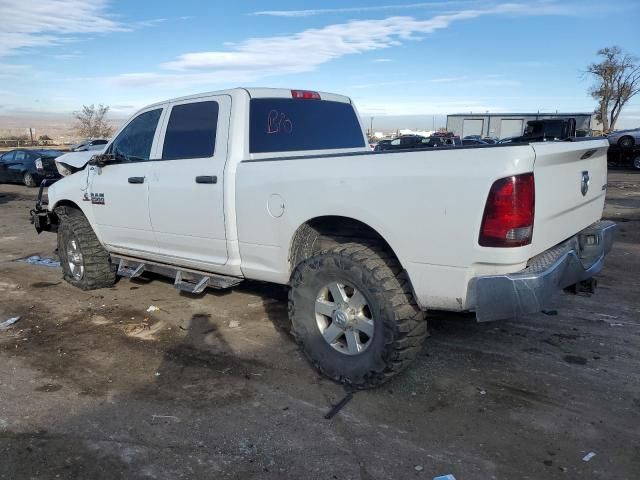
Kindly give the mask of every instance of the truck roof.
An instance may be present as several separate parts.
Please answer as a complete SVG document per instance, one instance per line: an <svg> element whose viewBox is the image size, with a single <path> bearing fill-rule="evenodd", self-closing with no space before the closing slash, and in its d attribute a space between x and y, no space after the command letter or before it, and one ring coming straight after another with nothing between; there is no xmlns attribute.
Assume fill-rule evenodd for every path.
<svg viewBox="0 0 640 480"><path fill-rule="evenodd" d="M235 88L213 91L198 93L186 96L163 100L146 106L145 109L150 107L157 106L172 102L194 99L214 95L228 95L232 97L248 94L250 98L292 98L292 91L297 90L305 90L301 89L271 88L265 87L253 87L249 88L239 87ZM347 103L351 103L351 98L342 95L327 92L313 91L319 94L322 100L326 100Z"/></svg>

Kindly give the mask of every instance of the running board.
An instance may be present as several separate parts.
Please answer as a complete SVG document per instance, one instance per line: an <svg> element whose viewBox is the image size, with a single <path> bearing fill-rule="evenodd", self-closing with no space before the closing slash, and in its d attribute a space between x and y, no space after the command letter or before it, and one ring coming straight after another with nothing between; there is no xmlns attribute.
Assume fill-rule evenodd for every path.
<svg viewBox="0 0 640 480"><path fill-rule="evenodd" d="M143 263L127 261L127 260L121 258L119 262L117 271L117 275L127 278L133 278L138 277L144 272L145 268L145 264Z"/></svg>
<svg viewBox="0 0 640 480"><path fill-rule="evenodd" d="M118 262L117 275L127 278L134 278L140 276L143 272L147 271L159 274L167 277L174 278L174 286L178 289L187 293L196 294L202 293L206 288L223 289L232 287L242 282L242 278L228 276L163 264L147 261L142 262L133 258L116 255L112 255L112 263Z"/></svg>
<svg viewBox="0 0 640 480"><path fill-rule="evenodd" d="M210 280L209 276L190 274L188 278L183 278L183 274L179 269L176 273L174 285L177 289L193 294L198 294L203 292L208 285Z"/></svg>

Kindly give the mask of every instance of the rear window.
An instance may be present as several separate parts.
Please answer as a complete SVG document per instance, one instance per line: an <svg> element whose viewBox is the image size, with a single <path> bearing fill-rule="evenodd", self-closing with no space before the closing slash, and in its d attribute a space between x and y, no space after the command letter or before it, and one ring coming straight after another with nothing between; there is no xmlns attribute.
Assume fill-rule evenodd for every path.
<svg viewBox="0 0 640 480"><path fill-rule="evenodd" d="M264 99L252 99L250 105L250 153L257 153L354 148L365 147L364 139L359 121L352 106L347 103L319 100L305 100L266 98Z"/></svg>

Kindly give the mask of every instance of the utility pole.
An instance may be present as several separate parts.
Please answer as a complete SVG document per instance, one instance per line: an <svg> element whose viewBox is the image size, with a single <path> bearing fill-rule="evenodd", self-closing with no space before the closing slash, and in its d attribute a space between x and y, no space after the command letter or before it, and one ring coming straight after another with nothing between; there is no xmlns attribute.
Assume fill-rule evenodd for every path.
<svg viewBox="0 0 640 480"><path fill-rule="evenodd" d="M370 136L373 136L373 121L374 117L372 117L374 116L370 117Z"/></svg>
<svg viewBox="0 0 640 480"><path fill-rule="evenodd" d="M31 141L31 146L33 146L34 145L33 134L32 128L29 128L30 137Z"/></svg>

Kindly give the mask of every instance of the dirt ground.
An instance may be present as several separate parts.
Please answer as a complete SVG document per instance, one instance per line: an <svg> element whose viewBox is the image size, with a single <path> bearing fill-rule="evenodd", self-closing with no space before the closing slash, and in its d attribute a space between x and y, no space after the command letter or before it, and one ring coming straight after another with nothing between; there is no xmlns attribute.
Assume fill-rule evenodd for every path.
<svg viewBox="0 0 640 480"><path fill-rule="evenodd" d="M639 479L640 471L640 173L612 171L605 217L621 222L618 240L599 279L599 291L591 297L564 296L558 300L558 315L535 314L523 320L478 324L472 316L443 315L430 318L431 334L419 359L408 371L378 390L361 392L331 421L322 417L344 395L343 388L318 376L309 366L288 334L285 293L281 287L255 283L194 297L179 293L168 280L156 277L137 281L120 280L114 288L82 293L62 281L60 270L15 261L34 254L52 256L55 248L55 234L36 235L27 218L37 192L20 186L0 185L0 321L18 314L23 319L0 334L0 478L155 479L204 478L407 479L453 474L458 479ZM596 454L589 462L581 460L591 451ZM151 304L161 308L156 312L145 312Z"/></svg>

